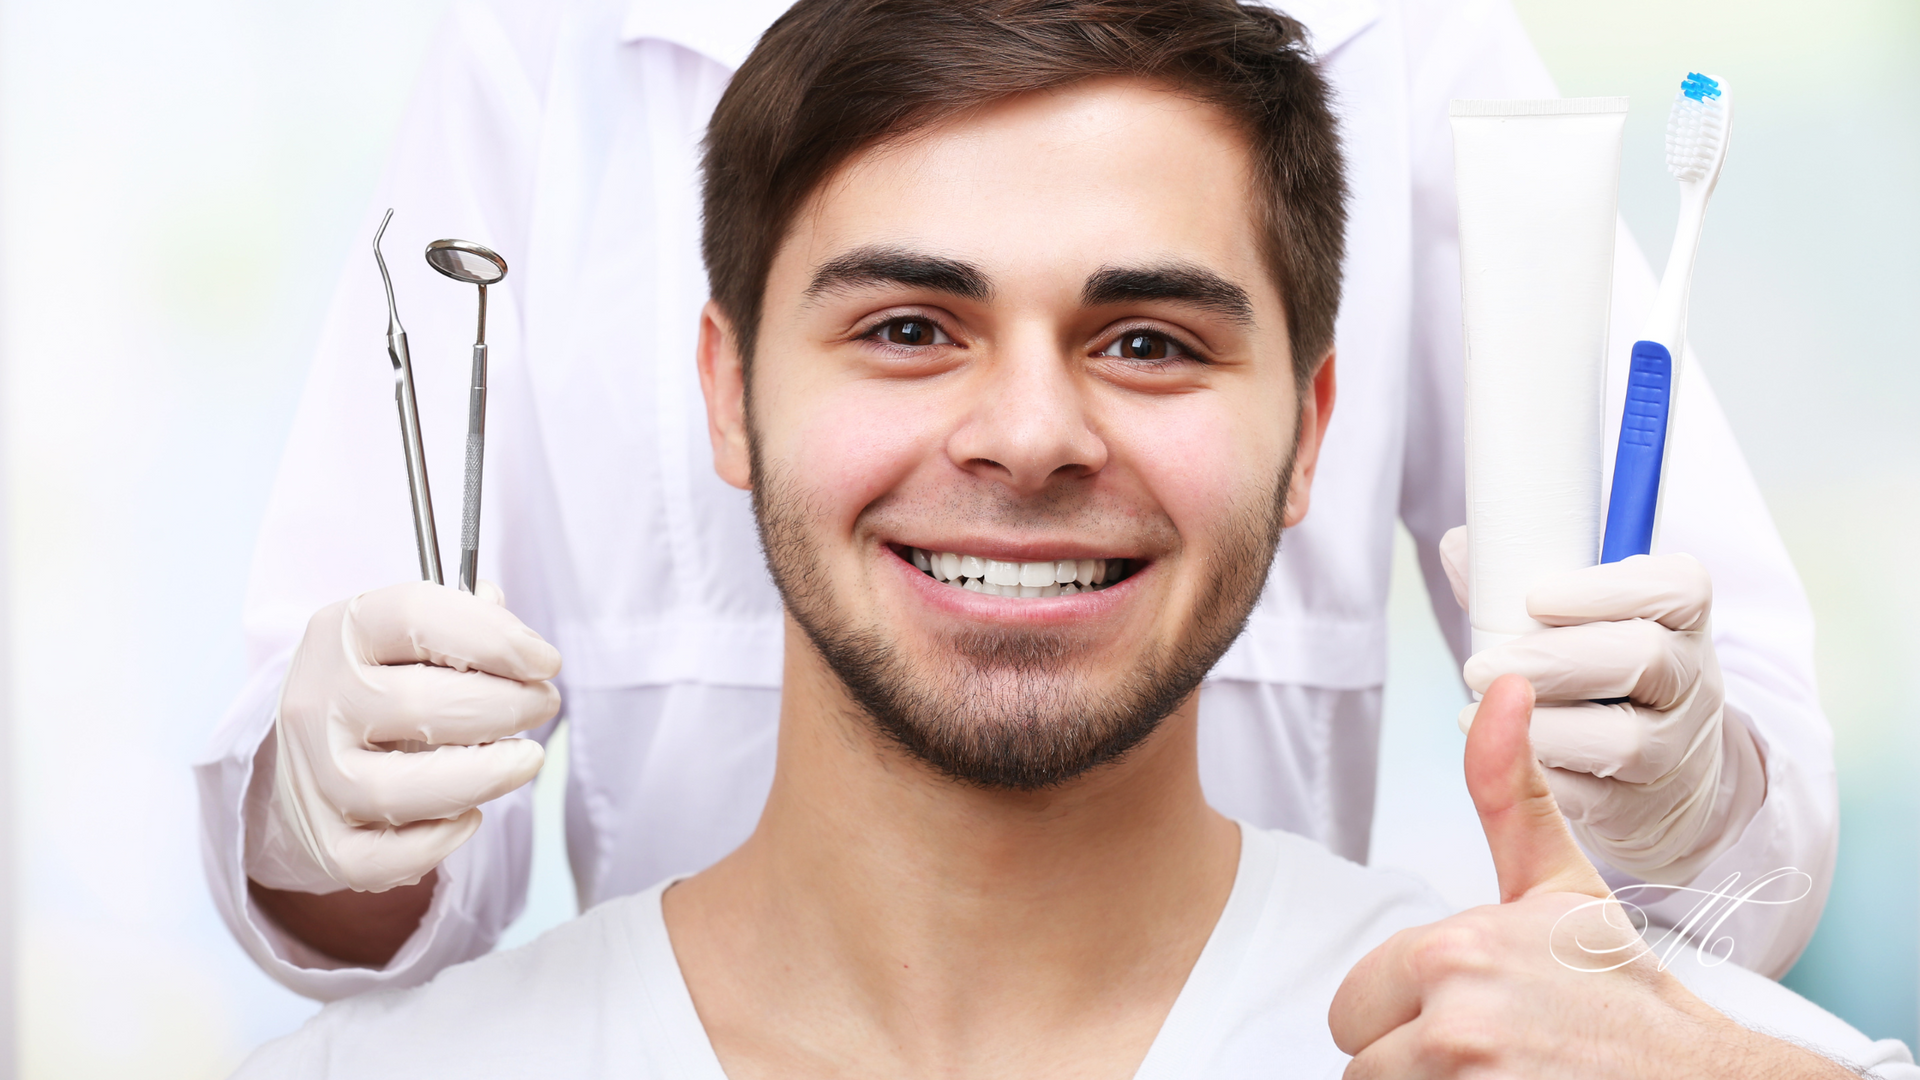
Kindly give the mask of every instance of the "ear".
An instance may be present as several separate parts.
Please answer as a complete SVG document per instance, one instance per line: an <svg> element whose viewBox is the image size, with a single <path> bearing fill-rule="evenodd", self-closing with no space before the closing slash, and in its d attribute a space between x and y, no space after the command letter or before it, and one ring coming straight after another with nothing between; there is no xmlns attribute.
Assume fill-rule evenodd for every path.
<svg viewBox="0 0 1920 1080"><path fill-rule="evenodd" d="M1298 524L1307 514L1312 483L1327 425L1334 407L1336 395L1335 350L1329 347L1308 384L1305 399L1301 404L1292 477L1288 492L1283 524L1289 528Z"/></svg>
<svg viewBox="0 0 1920 1080"><path fill-rule="evenodd" d="M741 489L749 489L752 479L745 407L745 381L744 364L731 321L716 303L709 300L703 308L697 348L698 372L705 402L716 473L726 482Z"/></svg>

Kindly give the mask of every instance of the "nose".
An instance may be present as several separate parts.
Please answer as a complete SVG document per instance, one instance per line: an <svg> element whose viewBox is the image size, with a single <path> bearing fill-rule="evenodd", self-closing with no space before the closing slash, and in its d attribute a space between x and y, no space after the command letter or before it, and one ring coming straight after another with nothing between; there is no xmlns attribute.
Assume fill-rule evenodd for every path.
<svg viewBox="0 0 1920 1080"><path fill-rule="evenodd" d="M1001 351L967 386L974 399L966 421L951 435L947 451L957 467L1005 485L1016 495L1027 496L1040 493L1059 480L1091 476L1107 464L1107 444L1090 423L1085 394L1074 369L1073 358L1056 345L1035 343Z"/></svg>

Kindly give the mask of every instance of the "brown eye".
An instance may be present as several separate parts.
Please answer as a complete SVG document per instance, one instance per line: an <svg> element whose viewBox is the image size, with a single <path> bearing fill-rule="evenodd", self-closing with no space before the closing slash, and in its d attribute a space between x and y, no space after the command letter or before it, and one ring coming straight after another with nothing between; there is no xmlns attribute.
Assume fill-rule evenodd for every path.
<svg viewBox="0 0 1920 1080"><path fill-rule="evenodd" d="M1104 355L1130 360L1151 362L1171 360L1187 356L1187 351L1163 334L1142 330L1125 332L1101 353Z"/></svg>
<svg viewBox="0 0 1920 1080"><path fill-rule="evenodd" d="M943 344L951 344L951 339L944 334L935 323L923 318L910 317L891 320L876 328L873 334L886 344L910 347Z"/></svg>

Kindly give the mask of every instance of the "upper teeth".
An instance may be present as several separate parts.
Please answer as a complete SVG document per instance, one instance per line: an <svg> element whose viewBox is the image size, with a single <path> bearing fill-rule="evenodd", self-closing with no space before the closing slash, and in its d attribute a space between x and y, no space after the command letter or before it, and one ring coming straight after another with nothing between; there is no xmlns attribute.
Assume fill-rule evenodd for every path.
<svg viewBox="0 0 1920 1080"><path fill-rule="evenodd" d="M1084 590L1098 590L1124 576L1126 559L1071 559L1028 562L1015 562L986 559L976 556L909 548L911 562L920 570L937 579L968 590L1003 596L1040 597L1072 595Z"/></svg>

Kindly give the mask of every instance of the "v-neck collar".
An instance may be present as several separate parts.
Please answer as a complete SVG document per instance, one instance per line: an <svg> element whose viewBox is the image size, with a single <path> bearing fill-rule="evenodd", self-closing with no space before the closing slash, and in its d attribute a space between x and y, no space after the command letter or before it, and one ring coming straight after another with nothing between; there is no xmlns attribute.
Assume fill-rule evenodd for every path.
<svg viewBox="0 0 1920 1080"><path fill-rule="evenodd" d="M1230 1013L1229 1004L1252 939L1268 907L1278 861L1278 846L1271 836L1240 821L1241 845L1235 878L1229 897L1200 955L1136 1073L1133 1080L1183 1080L1191 1063L1204 1060L1220 1037L1219 1026ZM726 1080L725 1074L699 1017L664 923L663 892L684 877L676 877L660 883L639 899L643 914L631 943L645 998L640 1022L646 1027L648 1053L659 1055L675 1080Z"/></svg>

